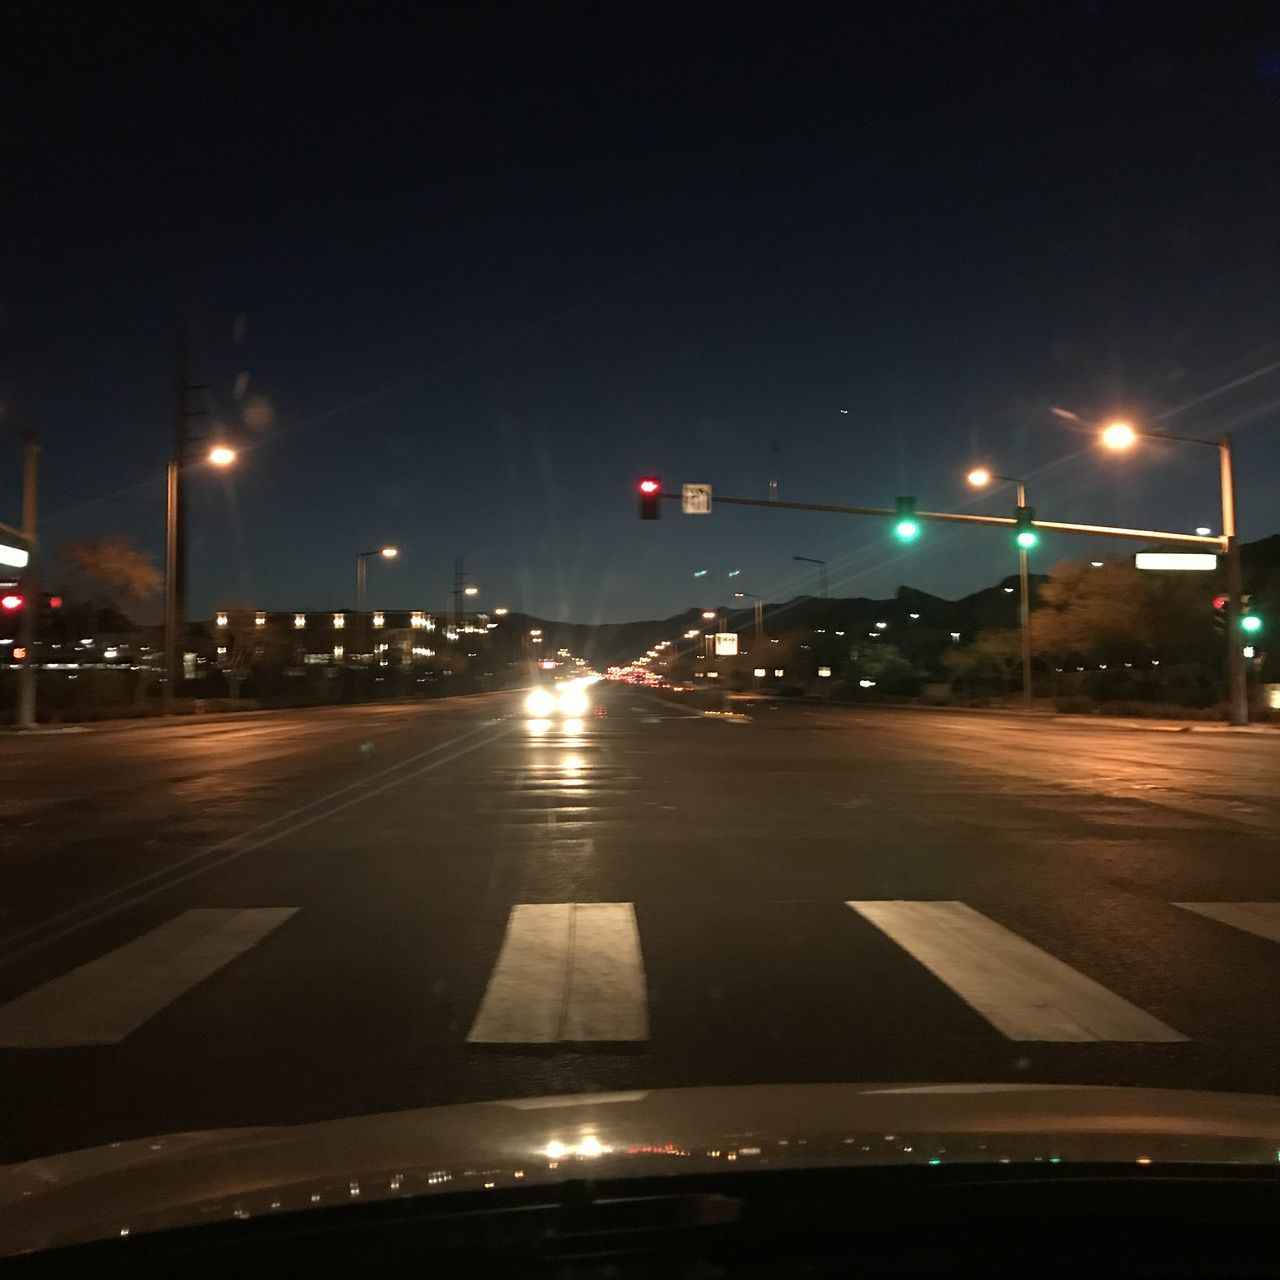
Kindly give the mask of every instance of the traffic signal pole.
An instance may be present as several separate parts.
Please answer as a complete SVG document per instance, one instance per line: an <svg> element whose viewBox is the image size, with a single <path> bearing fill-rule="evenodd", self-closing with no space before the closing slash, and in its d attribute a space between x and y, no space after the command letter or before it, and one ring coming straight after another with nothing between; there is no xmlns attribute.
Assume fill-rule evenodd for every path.
<svg viewBox="0 0 1280 1280"><path fill-rule="evenodd" d="M1042 530L1090 536L1176 544L1211 549L1226 556L1228 580L1227 624L1230 721L1233 725L1247 724L1248 712L1240 626L1242 577L1234 514L1234 481L1230 437L1225 435L1219 445L1221 462L1223 525L1222 536L1196 535L1167 531L1035 519L1026 504L1025 486L1018 481L1017 504L1019 513L1014 517L916 511L911 499L899 499L896 508L866 507L715 496L714 502L721 505L750 506L898 519L899 536L911 539L916 535L915 521L992 526L1019 530L1020 629L1024 708L1032 707L1030 604L1028 556L1022 537ZM681 492L642 493L642 518L654 518L645 511L643 499L683 500ZM904 518L911 526L910 533L902 533Z"/></svg>
<svg viewBox="0 0 1280 1280"><path fill-rule="evenodd" d="M1023 693L1022 698L1024 710L1031 711L1033 706L1032 671L1032 652L1030 622L1030 596L1028 551L1026 547L1019 545L1020 604L1020 639ZM1027 507L1025 487L1023 481L1017 481L1017 506L1021 510Z"/></svg>
<svg viewBox="0 0 1280 1280"><path fill-rule="evenodd" d="M1157 540L1224 553L1227 549L1225 537L1196 535L1167 531L1044 520L1037 518L1032 522L1037 530L1147 541ZM714 504L798 510L839 514L892 518L899 514L896 508L866 507L725 497L715 494ZM1020 524L1016 517L1002 517L957 513L913 511L912 518L930 522L981 525L1014 529ZM665 492L660 495L663 500L681 502L682 493Z"/></svg>
<svg viewBox="0 0 1280 1280"><path fill-rule="evenodd" d="M1248 724L1248 704L1241 629L1243 577L1239 543L1235 527L1234 470L1231 437L1227 432L1218 443L1221 486L1222 532L1225 543L1227 578L1226 631L1227 639L1227 669L1230 724L1238 726Z"/></svg>

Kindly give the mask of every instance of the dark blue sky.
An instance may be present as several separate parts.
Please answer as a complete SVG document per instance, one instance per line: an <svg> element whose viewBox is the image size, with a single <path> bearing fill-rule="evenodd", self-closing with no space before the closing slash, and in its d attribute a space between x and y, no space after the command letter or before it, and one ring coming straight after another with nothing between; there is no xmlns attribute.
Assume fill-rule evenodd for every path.
<svg viewBox="0 0 1280 1280"><path fill-rule="evenodd" d="M736 583L773 596L815 589L795 553L827 558L839 594L886 595L900 583L955 596L1013 570L1005 535L933 527L906 553L875 522L752 510L640 524L633 495L638 474L711 482L725 494L765 496L770 442L778 442L783 498L876 505L913 493L924 508L1010 509L1009 493L972 499L961 478L972 459L1025 476L1043 517L1217 529L1216 470L1209 452L1157 444L1123 460L1105 457L1047 412L1050 405L1154 419L1189 435L1237 431L1244 536L1274 533L1280 478L1280 368L1195 405L1197 398L1280 358L1280 24L1274 4L1042 2L1030 5L557 5L1 6L0 404L43 432L45 541L124 531L160 558L177 331L188 321L197 331L195 380L209 383L213 416L248 446L233 473L192 478L192 614L235 600L275 609L351 605L355 552L394 540L402 559L371 568L371 604L439 609L461 552L484 602L584 620L651 616L726 599ZM16 453L0 470L0 519L17 517ZM1096 549L1062 539L1046 543L1041 562Z"/></svg>

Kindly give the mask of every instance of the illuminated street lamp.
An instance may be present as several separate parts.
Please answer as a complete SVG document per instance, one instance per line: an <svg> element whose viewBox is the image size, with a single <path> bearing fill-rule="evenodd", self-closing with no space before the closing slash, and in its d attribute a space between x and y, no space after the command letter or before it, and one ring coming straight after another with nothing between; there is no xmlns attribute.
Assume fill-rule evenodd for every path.
<svg viewBox="0 0 1280 1280"><path fill-rule="evenodd" d="M396 546L383 546L383 547L361 552L357 557L356 608L358 635L367 639L364 632L364 618L366 606L367 560L376 555L388 560L397 559L399 552Z"/></svg>
<svg viewBox="0 0 1280 1280"><path fill-rule="evenodd" d="M1130 423L1120 421L1116 421L1104 427L1100 434L1101 443L1106 447L1115 451L1125 451L1134 445L1138 438L1138 434Z"/></svg>
<svg viewBox="0 0 1280 1280"><path fill-rule="evenodd" d="M1019 607L1023 701L1024 709L1029 711L1032 706L1032 663L1030 621L1028 551L1038 543L1038 536L1031 522L1024 482L1017 478L996 474L983 465L970 470L966 478L971 487L984 488L993 481L1016 484L1017 519L1018 525L1015 540L1018 548L1020 591Z"/></svg>
<svg viewBox="0 0 1280 1280"><path fill-rule="evenodd" d="M1175 435L1160 431L1139 431L1126 421L1113 421L1099 430L1099 442L1113 452L1125 452L1143 439L1191 444L1214 449L1218 454L1222 513L1220 542L1226 557L1227 579L1226 625L1230 723L1241 726L1248 722L1246 674L1240 642L1243 578L1236 524L1234 469L1231 434L1226 432L1217 440ZM1051 411L1060 418L1079 423L1085 420L1067 409L1055 408Z"/></svg>
<svg viewBox="0 0 1280 1280"><path fill-rule="evenodd" d="M164 677L162 699L164 713L171 713L175 687L178 679L178 657L177 648L181 609L179 594L180 561L184 559L179 528L181 500L180 491L181 473L190 463L180 442L178 456L172 457L167 464L166 487L166 553L164 627ZM237 452L225 444L216 444L207 451L204 461L219 468L226 468L236 462Z"/></svg>

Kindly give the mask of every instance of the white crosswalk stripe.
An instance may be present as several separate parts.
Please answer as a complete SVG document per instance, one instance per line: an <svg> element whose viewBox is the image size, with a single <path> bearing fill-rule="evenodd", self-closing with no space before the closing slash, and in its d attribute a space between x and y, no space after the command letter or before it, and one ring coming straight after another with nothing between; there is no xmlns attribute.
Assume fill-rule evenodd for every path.
<svg viewBox="0 0 1280 1280"><path fill-rule="evenodd" d="M0 1008L0 1047L34 1049L116 1044L175 1000L245 952L294 915L298 908L260 908L252 909L191 909L124 945L30 991Z"/></svg>
<svg viewBox="0 0 1280 1280"><path fill-rule="evenodd" d="M1183 902L1174 904L1183 909L1271 941L1280 942L1280 902Z"/></svg>
<svg viewBox="0 0 1280 1280"><path fill-rule="evenodd" d="M633 903L560 903L556 904L517 904L510 912L505 937L478 1012L467 1039L472 1044L522 1044L568 1042L635 1042L649 1039L647 988Z"/></svg>
<svg viewBox="0 0 1280 1280"><path fill-rule="evenodd" d="M1019 1041L1083 1042L1091 1041L1178 1042L1187 1038L1126 1000L963 903L943 901L850 901L847 905L898 944L1007 1037Z"/></svg>

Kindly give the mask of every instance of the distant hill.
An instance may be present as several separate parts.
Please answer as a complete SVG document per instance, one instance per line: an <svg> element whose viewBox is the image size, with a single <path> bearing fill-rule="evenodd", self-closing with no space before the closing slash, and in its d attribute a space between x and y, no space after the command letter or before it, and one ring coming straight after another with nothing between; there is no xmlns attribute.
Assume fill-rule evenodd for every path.
<svg viewBox="0 0 1280 1280"><path fill-rule="evenodd" d="M765 605L766 629L777 634L794 629L846 631L852 638L883 620L899 645L914 635L928 648L957 631L966 642L978 630L1016 626L1018 618L1018 575L1011 575L988 587L953 601L902 585L892 598L822 598L808 595ZM600 668L632 660L662 640L678 641L687 630L702 630L715 625L702 618L700 609L691 608L666 618L599 624L560 622L512 612L496 635L507 641L508 657L520 656L528 631L536 627L543 632L541 651L551 654L562 648ZM1280 537L1279 533L1240 547L1248 591L1280 591ZM751 608L721 611L728 629L748 634L755 623ZM1048 575L1032 574L1033 598L1037 587Z"/></svg>

